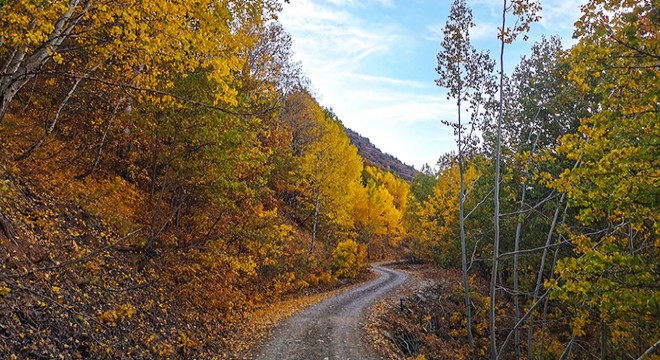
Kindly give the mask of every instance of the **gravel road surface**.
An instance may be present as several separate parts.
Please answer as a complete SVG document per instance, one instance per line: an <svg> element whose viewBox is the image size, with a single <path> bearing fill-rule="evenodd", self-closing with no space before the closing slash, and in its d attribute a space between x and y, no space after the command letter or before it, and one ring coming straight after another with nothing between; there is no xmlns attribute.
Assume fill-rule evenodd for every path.
<svg viewBox="0 0 660 360"><path fill-rule="evenodd" d="M373 270L380 275L374 280L325 300L293 316L274 329L271 338L267 339L262 348L254 355L254 359L265 360L269 359L286 360L358 360L379 359L368 344L364 343L362 325L365 318L365 309L393 289L401 285L409 278L405 273L376 265L372 265Z"/></svg>

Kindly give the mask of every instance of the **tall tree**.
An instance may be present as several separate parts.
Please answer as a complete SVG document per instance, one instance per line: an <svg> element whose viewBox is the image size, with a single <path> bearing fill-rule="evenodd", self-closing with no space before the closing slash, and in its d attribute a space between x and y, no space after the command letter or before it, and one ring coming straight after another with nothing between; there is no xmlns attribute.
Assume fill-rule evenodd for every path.
<svg viewBox="0 0 660 360"><path fill-rule="evenodd" d="M229 1L219 4L213 1L201 1L190 7L177 1L160 1L156 7L153 1L145 0L126 2L112 0L105 2L78 0L35 3L27 0L10 1L0 8L0 20L3 30L0 40L0 122L7 112L16 96L30 82L46 79L70 78L74 80L61 104L66 105L73 93L81 89L84 82L93 82L128 91L142 91L135 97L150 100L167 95L171 96L176 79L190 72L204 69L213 81L212 98L208 105L227 111L236 103L236 91L230 86L235 72L239 70L242 51L254 41L254 36L239 29L247 22L261 22L272 17L279 8L279 3L273 0ZM185 96L178 96L185 101L200 102ZM53 125L47 129L46 136L53 132Z"/></svg>
<svg viewBox="0 0 660 360"><path fill-rule="evenodd" d="M352 229L354 220L350 217L351 209L350 202L353 194L361 184L360 179L363 167L361 158L357 154L357 149L353 146L344 131L343 126L329 110L323 110L309 92L304 90L294 92L288 96L281 118L289 127L291 134L291 149L297 162L295 185L290 201L292 206L304 209L309 214L302 217L303 223L312 218L312 242L309 250L310 254L314 252L320 223L323 216L331 223L343 229Z"/></svg>
<svg viewBox="0 0 660 360"><path fill-rule="evenodd" d="M553 184L554 188L567 193L570 206L578 211L579 227L569 235L575 248L574 255L561 260L556 268L560 279L553 282L553 297L565 303L571 316L570 324L574 339L587 334L599 334L600 346L592 351L604 358L642 357L644 352L657 348L660 293L657 286L660 281L658 274L660 250L658 229L660 202L659 172L660 164L660 129L659 104L660 88L658 82L660 51L660 11L655 1L620 1L590 0L582 7L583 15L576 24L575 34L579 41L571 50L569 79L575 83L583 94L594 94L600 99L593 115L582 119L578 133L563 136L557 149L558 153L581 163L580 167L565 170ZM571 341L566 352L571 352Z"/></svg>
<svg viewBox="0 0 660 360"><path fill-rule="evenodd" d="M476 51L470 41L470 29L476 25L472 20L472 11L466 4L464 0L455 0L451 6L449 18L443 30L444 38L441 44L442 48L437 57L438 63L436 70L440 76L436 84L449 90L447 97L455 99L457 108L457 119L456 123L445 122L454 128L454 132L457 137L459 173L459 221L464 294L467 322L467 335L470 346L474 346L472 331L472 325L470 293L468 279L465 231L465 170L464 159L466 150L473 144L472 131L474 127L474 119L479 115L482 98L488 96L493 87L491 79L494 63L486 53ZM462 121L462 105L464 101L468 101L473 119L470 123L470 133L465 136L464 132L466 128Z"/></svg>
<svg viewBox="0 0 660 360"><path fill-rule="evenodd" d="M531 23L538 19L539 3L535 0L512 0L510 4L507 0L503 0L502 17L502 22L498 32L498 37L500 41L499 65L499 112L497 116L495 158L494 201L494 233L490 290L489 330L490 334L491 357L496 360L498 356L496 329L496 294L499 259L500 233L500 184L501 150L501 132L504 115L504 57L505 45L514 41L520 33L528 31ZM507 26L507 13L512 13L516 18L515 26Z"/></svg>

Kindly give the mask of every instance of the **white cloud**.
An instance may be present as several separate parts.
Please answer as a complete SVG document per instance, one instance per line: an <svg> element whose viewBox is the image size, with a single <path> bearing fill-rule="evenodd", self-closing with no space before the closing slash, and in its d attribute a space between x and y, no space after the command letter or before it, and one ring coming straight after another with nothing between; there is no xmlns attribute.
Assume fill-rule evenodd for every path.
<svg viewBox="0 0 660 360"><path fill-rule="evenodd" d="M359 4L361 2L358 0L327 0L331 3L338 6L355 6Z"/></svg>
<svg viewBox="0 0 660 360"><path fill-rule="evenodd" d="M324 106L331 107L347 126L369 138L381 149L418 168L425 163L434 164L440 155L455 148L452 130L440 124L442 120L452 120L456 117L454 103L445 99L445 91L435 86L433 68L450 2L441 1L411 9L411 1L397 3L392 0L297 0L285 5L279 19L294 39L293 49L319 94L320 101ZM521 54L527 53L532 41L538 40L541 33L560 34L567 46L573 24L579 15L579 5L585 1L542 0L543 9L541 22L533 26L530 42L519 41L507 47L505 63L512 68ZM498 52L497 23L501 17L502 0L467 0L473 10L475 26L470 33L476 47ZM429 16L437 12L437 17Z"/></svg>
<svg viewBox="0 0 660 360"><path fill-rule="evenodd" d="M369 1L361 0L326 0L332 4L337 6L368 7L370 2L374 2L382 6L387 7L393 7L393 0L373 0Z"/></svg>
<svg viewBox="0 0 660 360"><path fill-rule="evenodd" d="M396 30L388 26L374 27L364 23L361 19L351 15L348 11L306 0L299 0L293 5L286 6L280 17L281 21L294 38L294 51L298 54L310 76L313 76L312 72L332 72L341 69L355 69L363 59L378 53L386 53L398 37ZM358 3L354 0L332 0L337 3Z"/></svg>
<svg viewBox="0 0 660 360"><path fill-rule="evenodd" d="M431 83L425 83L349 73L342 73L330 80L326 79L319 84L324 93L323 102L327 105L332 106L335 112L348 127L368 137L381 149L418 168L425 163L433 165L441 154L454 148L451 130L441 125L441 120L452 119L455 115L454 104L445 100L445 92Z"/></svg>
<svg viewBox="0 0 660 360"><path fill-rule="evenodd" d="M383 6L388 7L392 7L394 4L393 0L376 0Z"/></svg>
<svg viewBox="0 0 660 360"><path fill-rule="evenodd" d="M453 113L453 106L448 108L443 91L435 86L432 78L425 82L385 75L388 69L381 69L383 59L395 59L403 55L412 41L408 40L407 30L394 23L383 20L368 20L351 11L350 7L359 8L358 12L371 10L362 6L393 6L392 0L329 0L325 2L309 0L297 0L294 4L286 5L280 19L287 31L291 33L294 40L293 48L314 86L319 91L322 105L332 108L346 126L368 137L381 149L418 168L425 163L435 164L441 154L453 148L451 129L440 126L440 120L445 119Z"/></svg>
<svg viewBox="0 0 660 360"><path fill-rule="evenodd" d="M543 9L541 13L541 19L539 23L548 33L561 35L563 46L568 47L572 45L576 42L572 37L574 27L574 23L578 20L581 15L581 7L587 0L564 1L560 0L546 0L543 4Z"/></svg>

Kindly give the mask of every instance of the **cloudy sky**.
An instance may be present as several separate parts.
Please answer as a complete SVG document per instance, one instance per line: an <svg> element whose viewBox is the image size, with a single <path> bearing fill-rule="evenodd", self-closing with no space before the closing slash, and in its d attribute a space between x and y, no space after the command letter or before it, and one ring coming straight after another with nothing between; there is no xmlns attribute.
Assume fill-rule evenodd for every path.
<svg viewBox="0 0 660 360"><path fill-rule="evenodd" d="M346 126L369 138L380 149L419 169L425 163L434 165L441 154L453 150L455 145L451 130L440 123L444 120L452 121L455 117L455 102L446 100L445 90L435 86L437 59L443 28L448 16L452 0L292 0L286 5L279 19L293 38L296 60L301 62L322 105L332 108ZM580 14L579 6L585 0L541 0L543 8L541 21L533 26L529 42L518 41L507 48L505 61L507 72L511 71L522 55L527 54L532 43L544 35L561 35L565 47L574 43L571 37L573 24ZM497 25L501 20L502 0L466 0L472 9L476 27L472 29L472 39L476 49L490 49L491 55L498 54Z"/></svg>

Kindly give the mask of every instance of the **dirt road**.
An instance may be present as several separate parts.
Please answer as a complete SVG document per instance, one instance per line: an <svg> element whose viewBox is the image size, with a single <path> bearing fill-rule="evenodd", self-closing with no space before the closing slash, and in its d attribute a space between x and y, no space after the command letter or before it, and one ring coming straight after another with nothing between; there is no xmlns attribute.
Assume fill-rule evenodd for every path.
<svg viewBox="0 0 660 360"><path fill-rule="evenodd" d="M362 325L365 309L371 304L391 290L404 283L409 276L401 272L375 265L372 269L379 274L378 278L359 287L347 291L313 306L293 316L275 329L272 336L256 354L254 358L261 360L273 359L282 360L357 360L378 359L377 355L371 350L371 346L363 342Z"/></svg>

